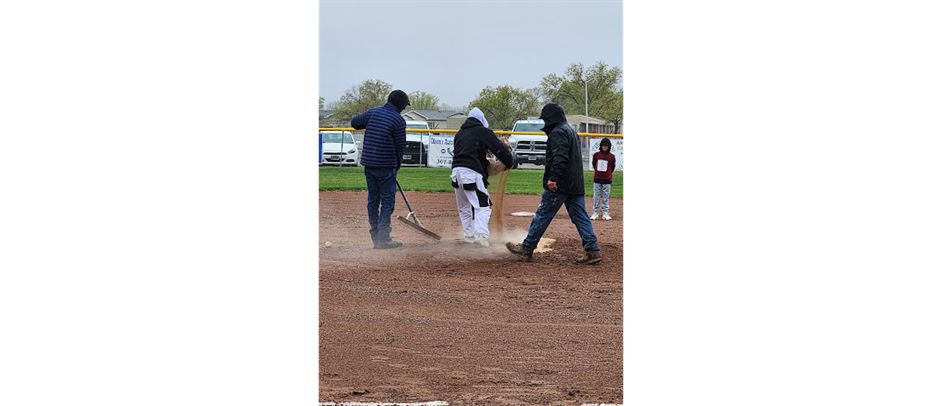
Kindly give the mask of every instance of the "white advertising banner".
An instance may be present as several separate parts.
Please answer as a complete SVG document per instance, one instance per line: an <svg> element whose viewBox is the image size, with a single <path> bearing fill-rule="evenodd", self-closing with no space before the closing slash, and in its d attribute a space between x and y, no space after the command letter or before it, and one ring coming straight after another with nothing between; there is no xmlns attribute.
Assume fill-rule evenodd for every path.
<svg viewBox="0 0 942 406"><path fill-rule="evenodd" d="M612 143L612 153L615 155L616 161L615 171L623 171L623 158L624 146L622 138L608 138ZM599 151L600 145L602 138L590 138L589 145L589 162L591 165L591 158L594 153Z"/></svg>
<svg viewBox="0 0 942 406"><path fill-rule="evenodd" d="M454 135L448 135L442 134L440 135L430 135L429 139L428 158L427 162L429 167L451 167L454 154L453 151Z"/></svg>

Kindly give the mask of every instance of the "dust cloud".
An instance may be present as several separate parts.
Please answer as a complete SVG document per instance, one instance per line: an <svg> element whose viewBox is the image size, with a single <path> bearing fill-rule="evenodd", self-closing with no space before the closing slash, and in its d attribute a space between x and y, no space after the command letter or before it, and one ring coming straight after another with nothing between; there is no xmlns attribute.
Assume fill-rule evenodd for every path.
<svg viewBox="0 0 942 406"><path fill-rule="evenodd" d="M492 177L496 178L493 184L492 189L489 193L493 204L491 208L492 210L491 217L492 225L489 226L491 233L492 239L503 240L505 232L503 203L507 179L509 176L509 171L503 171Z"/></svg>

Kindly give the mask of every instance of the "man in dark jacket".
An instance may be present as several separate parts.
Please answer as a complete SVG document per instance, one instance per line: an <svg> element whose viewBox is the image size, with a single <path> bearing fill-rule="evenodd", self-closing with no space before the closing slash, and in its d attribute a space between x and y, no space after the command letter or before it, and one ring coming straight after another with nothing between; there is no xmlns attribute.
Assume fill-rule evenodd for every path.
<svg viewBox="0 0 942 406"><path fill-rule="evenodd" d="M585 192L580 141L574 130L568 125L563 108L555 103L549 103L543 107L540 117L546 125L541 130L548 135L545 169L543 179L544 190L541 202L532 220L527 236L521 244L507 242L506 247L510 252L527 261L531 260L533 251L560 207L565 204L569 217L579 232L585 252L576 262L582 264L595 264L601 261L600 249L590 220L586 210L584 199Z"/></svg>
<svg viewBox="0 0 942 406"><path fill-rule="evenodd" d="M489 151L498 158L505 168L512 167L513 159L510 149L488 128L488 124L481 110L475 107L469 113L468 118L461 126L454 138L454 154L452 162L452 185L455 189L458 210L463 229L465 241L481 247L489 247L489 231L488 224L491 214L491 201L487 190L489 166L487 155Z"/></svg>
<svg viewBox="0 0 942 406"><path fill-rule="evenodd" d="M400 114L410 102L406 93L401 90L395 90L389 94L386 105L373 108L352 118L351 125L354 129L365 130L360 162L364 167L364 173L368 190L367 207L371 238L375 249L397 248L402 246L402 241L393 241L391 237L391 216L395 207L397 183L396 174L401 166L406 143L405 130L405 120Z"/></svg>

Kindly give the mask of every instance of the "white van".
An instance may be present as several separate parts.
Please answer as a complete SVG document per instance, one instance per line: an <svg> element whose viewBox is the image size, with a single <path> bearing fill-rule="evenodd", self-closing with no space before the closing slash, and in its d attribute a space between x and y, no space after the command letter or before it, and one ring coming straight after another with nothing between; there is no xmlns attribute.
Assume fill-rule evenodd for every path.
<svg viewBox="0 0 942 406"><path fill-rule="evenodd" d="M429 132L406 132L406 147L403 158L403 165L410 165L427 166L427 159L429 144ZM406 120L406 129L429 129L428 123L424 121L412 121Z"/></svg>
<svg viewBox="0 0 942 406"><path fill-rule="evenodd" d="M520 134L510 134L509 140L514 160L513 168L516 169L520 163L525 163L539 165L545 165L548 136L540 130L546 125L543 120L529 116L527 120L516 120L511 131L518 132L537 132L541 133L540 135Z"/></svg>

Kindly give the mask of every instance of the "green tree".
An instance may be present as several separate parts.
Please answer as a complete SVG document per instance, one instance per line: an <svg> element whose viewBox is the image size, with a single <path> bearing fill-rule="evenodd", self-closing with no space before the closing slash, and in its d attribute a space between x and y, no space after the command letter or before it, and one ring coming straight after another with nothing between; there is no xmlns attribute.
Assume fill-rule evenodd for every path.
<svg viewBox="0 0 942 406"><path fill-rule="evenodd" d="M320 98L319 96L319 110L324 110L325 98L321 96Z"/></svg>
<svg viewBox="0 0 942 406"><path fill-rule="evenodd" d="M617 92L614 93L601 100L601 108L598 113L598 116L606 120L614 125L614 133L621 133L621 126L623 122L623 98L624 94L622 88L618 88Z"/></svg>
<svg viewBox="0 0 942 406"><path fill-rule="evenodd" d="M466 106L453 106L443 103L442 102L440 109L440 110L447 111L454 111L463 113L467 113L470 109Z"/></svg>
<svg viewBox="0 0 942 406"><path fill-rule="evenodd" d="M598 62L587 69L580 63L571 63L562 77L554 73L544 76L539 86L539 94L544 102L554 102L560 104L568 114L586 114L586 93L588 93L588 115L601 118L614 124L617 133L623 118L623 89L620 85L622 78L622 70L617 67L610 67L603 62Z"/></svg>
<svg viewBox="0 0 942 406"><path fill-rule="evenodd" d="M355 116L371 108L384 105L386 102L389 94L393 90L392 85L381 80L366 80L361 83L352 87L344 92L337 104L331 118L339 122L343 122L348 123Z"/></svg>
<svg viewBox="0 0 942 406"><path fill-rule="evenodd" d="M439 110L441 109L439 97L423 91L414 91L408 95L412 109L421 110Z"/></svg>
<svg viewBox="0 0 942 406"><path fill-rule="evenodd" d="M483 112L492 129L511 129L515 120L524 119L529 115L538 115L541 107L534 89L527 90L517 89L509 85L504 85L493 88L489 86L482 90L477 98L469 103L469 108L477 107Z"/></svg>

